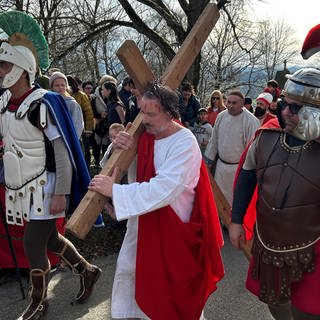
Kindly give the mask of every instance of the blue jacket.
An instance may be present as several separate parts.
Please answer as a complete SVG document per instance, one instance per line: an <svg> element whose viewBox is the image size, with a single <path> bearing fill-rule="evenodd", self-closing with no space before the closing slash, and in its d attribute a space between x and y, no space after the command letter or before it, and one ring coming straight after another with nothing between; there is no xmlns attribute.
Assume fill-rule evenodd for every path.
<svg viewBox="0 0 320 320"><path fill-rule="evenodd" d="M197 113L198 111L201 107L199 100L193 95L192 94L188 102L187 106L184 105L183 97L179 95L179 107L181 118L182 123L189 122L190 126L194 126L194 124L197 119Z"/></svg>

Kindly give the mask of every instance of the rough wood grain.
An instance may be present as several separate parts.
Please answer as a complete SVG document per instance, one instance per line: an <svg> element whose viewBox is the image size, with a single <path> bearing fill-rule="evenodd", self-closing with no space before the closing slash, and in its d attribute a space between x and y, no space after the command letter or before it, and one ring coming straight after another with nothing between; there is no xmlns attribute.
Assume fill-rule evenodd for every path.
<svg viewBox="0 0 320 320"><path fill-rule="evenodd" d="M215 4L209 3L183 43L176 56L169 65L161 79L163 84L168 85L171 89L176 89L191 66L219 17L219 10ZM103 196L95 192L88 191L67 223L66 228L81 239L85 238L102 209L106 200ZM117 50L117 55L137 87L142 92L145 90L146 86L154 77L152 72L143 58L139 50L133 41L128 40ZM115 166L119 167L122 173L128 168L136 153L136 147L129 151L131 152L120 150L115 151L102 170L102 174L110 175ZM142 117L138 116L133 123L133 125L128 132L136 137L136 143L139 136L143 130L142 125Z"/></svg>
<svg viewBox="0 0 320 320"><path fill-rule="evenodd" d="M229 227L231 223L231 208L229 204L217 183L212 175L208 170L211 186L215 201L218 213L225 227L229 229ZM249 261L251 257L251 248L252 244L249 240L246 244L242 245L241 249Z"/></svg>

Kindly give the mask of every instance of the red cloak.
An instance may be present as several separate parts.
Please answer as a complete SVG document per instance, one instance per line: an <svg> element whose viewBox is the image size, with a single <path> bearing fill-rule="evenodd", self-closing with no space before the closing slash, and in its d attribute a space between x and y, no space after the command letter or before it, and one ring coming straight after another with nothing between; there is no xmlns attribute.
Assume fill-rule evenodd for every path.
<svg viewBox="0 0 320 320"><path fill-rule="evenodd" d="M153 320L199 320L208 296L216 289L216 284L224 276L224 270L220 250L223 244L223 240L218 217L214 201L211 196L212 192L206 167L202 161L199 180L196 190L194 205L190 222L183 223L170 206L164 207L139 217L137 254L136 267L136 301L144 313ZM154 137L146 132L140 138L138 148L137 182L148 181L156 175L153 162L154 154Z"/></svg>

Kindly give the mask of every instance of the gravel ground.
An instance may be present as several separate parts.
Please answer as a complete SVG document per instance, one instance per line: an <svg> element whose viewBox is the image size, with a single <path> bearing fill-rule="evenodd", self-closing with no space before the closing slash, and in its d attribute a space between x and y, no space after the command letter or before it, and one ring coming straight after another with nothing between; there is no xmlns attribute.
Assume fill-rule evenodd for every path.
<svg viewBox="0 0 320 320"><path fill-rule="evenodd" d="M106 256L113 254L118 253L121 246L126 229L125 227L126 221L118 222L112 219L103 211L103 218L105 223L105 227L99 228L95 228L93 227L84 240L79 239L69 232L66 232L66 236L76 247L79 251L87 260L91 261L96 259L97 257Z"/></svg>
<svg viewBox="0 0 320 320"><path fill-rule="evenodd" d="M102 212L104 223L105 221L105 227L101 228L94 228L94 226L83 241L67 231L66 233L66 237L71 240L76 247L79 251L87 260L92 261L98 257L111 255L119 252L123 239L126 229L126 221L118 222L114 220L104 211ZM90 169L90 173L91 177L100 172L100 168L95 167L93 164L93 157L92 162Z"/></svg>

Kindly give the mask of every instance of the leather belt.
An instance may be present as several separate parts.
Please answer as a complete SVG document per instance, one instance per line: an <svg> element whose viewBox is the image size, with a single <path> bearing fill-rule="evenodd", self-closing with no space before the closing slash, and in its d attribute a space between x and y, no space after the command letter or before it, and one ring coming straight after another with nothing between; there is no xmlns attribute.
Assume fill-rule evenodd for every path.
<svg viewBox="0 0 320 320"><path fill-rule="evenodd" d="M240 162L236 162L234 163L228 162L224 160L219 157L217 158L223 163L229 165L236 165Z"/></svg>

